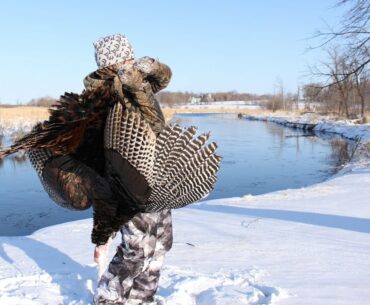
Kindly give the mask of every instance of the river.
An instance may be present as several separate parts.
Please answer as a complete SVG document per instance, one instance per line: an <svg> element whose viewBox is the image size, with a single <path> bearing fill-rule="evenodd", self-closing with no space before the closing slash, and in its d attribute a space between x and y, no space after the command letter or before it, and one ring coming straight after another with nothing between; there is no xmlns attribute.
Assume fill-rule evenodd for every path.
<svg viewBox="0 0 370 305"><path fill-rule="evenodd" d="M211 139L217 142L219 147L218 152L223 158L218 180L214 190L206 199L210 199L245 196L249 194L256 195L289 188L299 188L323 181L338 171L350 158L353 144L338 137L334 138L322 135L317 135L300 130L291 129L272 123L237 119L235 114L180 114L173 117L173 122L179 123L183 126L198 126L198 132L206 132L211 131ZM91 217L91 210L81 212L65 210L52 202L43 190L36 174L25 157L17 155L0 160L0 236L27 235L40 228L73 220Z"/></svg>

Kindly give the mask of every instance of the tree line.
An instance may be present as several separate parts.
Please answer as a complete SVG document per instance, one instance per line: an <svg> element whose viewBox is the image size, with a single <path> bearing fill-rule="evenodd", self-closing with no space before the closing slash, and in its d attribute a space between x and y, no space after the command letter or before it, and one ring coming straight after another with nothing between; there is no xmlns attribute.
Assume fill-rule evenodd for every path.
<svg viewBox="0 0 370 305"><path fill-rule="evenodd" d="M218 92L214 92L198 93L186 91L178 91L174 92L168 91L159 92L156 97L160 104L171 107L178 105L191 103L192 98L196 98L200 103L205 103L221 101L258 101L266 99L266 95L259 95L247 93L240 93L236 91ZM42 97L33 99L26 104L30 106L49 107L54 104L58 102L58 100L54 98L49 96Z"/></svg>
<svg viewBox="0 0 370 305"><path fill-rule="evenodd" d="M338 28L329 28L325 31L319 31L315 34L314 38L319 40L318 48L324 48L327 57L321 62L310 67L310 75L314 81L308 84L303 87L303 95L308 106L313 105L324 111L336 113L337 115L349 118L355 116L365 117L366 112L370 111L370 78L369 74L370 52L370 31L369 27L370 17L370 0L340 0L335 4L339 7L346 6L346 11L343 16Z"/></svg>
<svg viewBox="0 0 370 305"><path fill-rule="evenodd" d="M199 103L206 103L222 101L258 101L263 99L264 97L263 95L259 95L248 93L240 93L236 91L218 92L211 92L201 93L177 91L178 92L164 91L158 93L157 96L158 101L163 105L171 107L176 105L187 104L191 102L195 99Z"/></svg>

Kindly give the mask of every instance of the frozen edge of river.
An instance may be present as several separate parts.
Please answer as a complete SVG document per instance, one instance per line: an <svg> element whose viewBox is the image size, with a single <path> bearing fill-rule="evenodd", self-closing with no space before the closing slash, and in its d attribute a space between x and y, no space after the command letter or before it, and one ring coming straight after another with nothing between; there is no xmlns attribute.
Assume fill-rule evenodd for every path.
<svg viewBox="0 0 370 305"><path fill-rule="evenodd" d="M337 176L343 174L349 170L356 168L365 168L370 167L370 124L356 124L352 121L349 120L337 121L332 120L327 117L318 117L315 115L309 113L301 116L275 116L271 115L267 116L257 115L241 115L240 118L250 120L270 122L292 128L328 134L338 135L344 138L357 141L357 147L351 160L349 163L344 165L344 169L334 176Z"/></svg>
<svg viewBox="0 0 370 305"><path fill-rule="evenodd" d="M306 130L337 134L351 140L358 140L363 143L370 142L370 124L356 124L352 121L349 120L337 121L332 120L327 117L317 117L311 114L304 114L306 115L286 117L282 116L269 116L247 115L243 115L240 117L250 120L255 120L271 122L286 126L288 127Z"/></svg>

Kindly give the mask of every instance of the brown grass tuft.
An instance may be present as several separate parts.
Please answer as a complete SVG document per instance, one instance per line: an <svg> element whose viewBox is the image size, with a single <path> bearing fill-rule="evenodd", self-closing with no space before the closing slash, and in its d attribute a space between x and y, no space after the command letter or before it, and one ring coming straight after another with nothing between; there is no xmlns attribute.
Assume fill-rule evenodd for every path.
<svg viewBox="0 0 370 305"><path fill-rule="evenodd" d="M5 125L12 124L14 121L18 121L22 120L34 123L45 120L49 117L48 108L44 107L19 106L21 107L0 107L0 124Z"/></svg>

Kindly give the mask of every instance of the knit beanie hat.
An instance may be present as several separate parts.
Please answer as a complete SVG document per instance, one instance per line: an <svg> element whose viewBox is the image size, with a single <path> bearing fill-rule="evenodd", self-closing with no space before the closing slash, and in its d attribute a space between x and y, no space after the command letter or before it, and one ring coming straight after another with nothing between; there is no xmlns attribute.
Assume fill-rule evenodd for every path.
<svg viewBox="0 0 370 305"><path fill-rule="evenodd" d="M93 44L95 48L95 56L96 62L99 68L106 67L120 62L134 58L134 54L133 49L126 36L119 34L112 35L101 38L95 42Z"/></svg>

